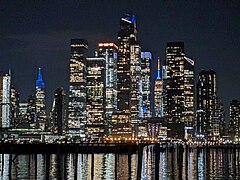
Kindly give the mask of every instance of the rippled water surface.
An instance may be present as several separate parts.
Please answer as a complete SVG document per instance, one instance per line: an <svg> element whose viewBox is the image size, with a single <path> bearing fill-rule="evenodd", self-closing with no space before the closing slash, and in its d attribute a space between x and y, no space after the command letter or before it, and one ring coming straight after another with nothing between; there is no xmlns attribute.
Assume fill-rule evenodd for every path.
<svg viewBox="0 0 240 180"><path fill-rule="evenodd" d="M185 179L192 180L198 179L202 180L209 179L240 179L240 158L239 160L240 150L216 150L216 149L197 151L196 149L189 151L184 150L184 153L180 153L178 149L171 151L166 151L156 154L154 146L144 147L142 158L137 154L127 155L129 154L53 154L49 155L39 154L22 155L10 154L4 154L0 155L0 179L38 179L42 180L49 179L74 179L85 180L92 179L96 180L127 179L134 179L150 180L159 179L163 180L167 179L171 180L180 179Z"/></svg>

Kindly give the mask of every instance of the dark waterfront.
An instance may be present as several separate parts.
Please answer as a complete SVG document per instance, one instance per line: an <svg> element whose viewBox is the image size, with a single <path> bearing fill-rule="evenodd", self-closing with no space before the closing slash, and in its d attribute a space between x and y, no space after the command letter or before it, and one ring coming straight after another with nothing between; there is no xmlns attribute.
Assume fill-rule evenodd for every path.
<svg viewBox="0 0 240 180"><path fill-rule="evenodd" d="M158 179L240 179L239 159L240 151L233 149L205 149L199 150L195 149L181 153L181 149L176 149L169 151L160 152L159 156L155 154L154 146L149 146L144 148L142 161L138 162L138 154L73 154L53 154L49 155L39 154L20 155L12 154L2 154L0 158L0 175L1 179L81 179L104 179L108 180L113 179L139 179L143 180ZM159 167L156 163L159 157Z"/></svg>

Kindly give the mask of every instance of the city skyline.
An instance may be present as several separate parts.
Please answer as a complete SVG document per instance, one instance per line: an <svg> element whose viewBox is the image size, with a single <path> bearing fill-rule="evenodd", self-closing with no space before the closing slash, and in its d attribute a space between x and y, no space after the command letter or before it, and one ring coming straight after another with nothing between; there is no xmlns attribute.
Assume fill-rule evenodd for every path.
<svg viewBox="0 0 240 180"><path fill-rule="evenodd" d="M167 179L232 178L239 179L240 127L240 77L238 73L240 45L240 1L160 1L156 0L122 1L99 0L95 1L58 1L0 0L0 162L0 177L4 179L114 179Z"/></svg>
<svg viewBox="0 0 240 180"><path fill-rule="evenodd" d="M232 3L223 2L217 3L212 2L192 3L181 3L175 2L171 3L161 2L145 3L147 9L151 8L155 4L158 8L160 5L163 11L154 10L148 14L141 7L138 11L137 7L142 5L131 2L129 3L123 2L119 4L105 1L88 3L90 2L76 3L76 7L87 7L105 9L107 14L105 15L98 11L92 15L87 11L80 12L77 16L83 18L82 21L86 26L82 26L75 18L69 25L62 23L68 21L63 17L59 17L63 22L55 21L52 23L44 17L44 12L39 11L45 6L47 7L45 11L50 10L54 4L58 10L67 4L63 3L27 3L23 1L19 5L17 2L13 3L1 2L0 6L1 10L2 18L1 42L0 46L1 50L0 57L2 60L0 65L2 71L7 72L8 68L12 70L12 75L15 87L20 94L21 100L26 100L29 95L34 94L34 82L36 78L36 71L37 67L42 67L46 86L47 108L51 109L55 88L63 86L65 91L68 92L68 70L69 54L70 50L69 46L71 38L84 38L89 42L90 56L94 54L98 42L117 42L117 34L119 26L119 19L123 13L130 11L137 16L138 38L141 43L142 49L152 52L153 56L152 77L155 77L157 58L159 56L162 63L165 58L165 48L168 41L184 41L187 55L196 61L196 74L202 69L214 69L217 73L218 94L224 101L225 110L228 110L229 104L232 99L238 99L239 93L237 90L240 85L238 83L237 69L232 67L238 66L237 57L239 49L237 46L239 42L236 37L240 34L237 30L239 25L238 18L239 2ZM72 13L77 9L71 5L67 5L62 14L69 18L74 17ZM188 11L189 15L184 15L179 11L174 12L178 7ZM49 14L51 20L56 20L58 13ZM182 19L179 23L176 13L180 13ZM160 18L158 23L152 16ZM30 18L26 18L29 13L34 15ZM116 8L116 13L109 10L113 8ZM194 25L202 27L198 30ZM235 79L236 83L232 84L232 79ZM23 73L23 65L26 66ZM94 26L98 27L96 32ZM23 9L16 9L17 6ZM192 32L193 28L197 32ZM219 20L217 25L216 20Z"/></svg>

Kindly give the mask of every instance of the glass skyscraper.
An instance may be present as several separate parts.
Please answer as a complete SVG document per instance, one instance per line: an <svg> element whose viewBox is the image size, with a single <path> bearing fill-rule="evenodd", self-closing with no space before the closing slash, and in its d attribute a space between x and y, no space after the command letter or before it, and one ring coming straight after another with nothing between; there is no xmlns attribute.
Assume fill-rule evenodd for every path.
<svg viewBox="0 0 240 180"><path fill-rule="evenodd" d="M106 94L106 103L105 108L106 118L109 129L109 131L111 131L112 121L112 114L115 113L116 113L117 109L117 53L118 47L113 43L100 43L98 44L98 48L96 51L96 57L101 57L105 59L105 74Z"/></svg>
<svg viewBox="0 0 240 180"><path fill-rule="evenodd" d="M197 125L200 125L204 127L198 127L196 128L203 131L201 132L197 132L198 134L202 134L205 139L214 140L218 139L220 134L219 129L220 122L218 110L218 100L217 96L216 79L216 72L212 70L206 71L207 70L202 70L199 74L199 80L197 84L197 111L202 113L198 113L197 120Z"/></svg>
<svg viewBox="0 0 240 180"><path fill-rule="evenodd" d="M185 125L189 126L193 126L194 124L194 107L195 91L194 74L194 70L195 62L191 59L185 56L184 57L184 99L184 116L185 120L184 121Z"/></svg>
<svg viewBox="0 0 240 180"><path fill-rule="evenodd" d="M123 131L123 134L130 134L132 126L134 135L136 135L136 129L137 125L141 120L143 116L142 101L142 91L141 68L141 49L136 37L137 32L136 27L136 18L134 15L126 14L120 19L120 30L118 34L118 40L119 44L118 53L117 81L118 98L118 102L117 106L118 110L115 121L119 124L117 129L123 129L117 131ZM124 132L129 130L130 132Z"/></svg>
<svg viewBox="0 0 240 180"><path fill-rule="evenodd" d="M185 106L184 99L184 50L184 46L183 42L169 42L167 43L166 54L167 78L166 81L166 101L164 109L166 114L168 123L180 123L180 122L184 123L184 104Z"/></svg>
<svg viewBox="0 0 240 180"><path fill-rule="evenodd" d="M106 105L106 86L105 59L103 58L87 58L87 114L86 133L87 137L92 139L93 140L97 140L101 139L105 135L107 128L105 109Z"/></svg>
<svg viewBox="0 0 240 180"><path fill-rule="evenodd" d="M169 126L172 126L173 129L177 130L181 128L183 131L183 127L190 126L192 129L194 117L194 61L186 57L184 53L184 42L168 42L166 50L166 60L164 64L163 82L164 92L163 90L164 110L164 115L166 118ZM178 133L174 135L178 136L179 138L183 138L183 133Z"/></svg>
<svg viewBox="0 0 240 180"><path fill-rule="evenodd" d="M152 56L151 52L141 52L141 70L142 88L142 100L143 106L142 104L143 110L143 117L146 118L150 118L152 113L151 110L150 98L151 90L151 83L150 79L151 67Z"/></svg>
<svg viewBox="0 0 240 180"><path fill-rule="evenodd" d="M70 68L69 81L69 94L68 115L68 128L70 134L74 135L74 134L78 136L85 137L86 114L86 61L88 50L88 44L86 40L82 39L71 39L71 50L70 65L69 63Z"/></svg>
<svg viewBox="0 0 240 180"><path fill-rule="evenodd" d="M10 99L11 93L11 74L10 72L7 74L0 75L0 98L1 102L0 119L1 124L0 125L3 128L9 128L11 125L11 103Z"/></svg>

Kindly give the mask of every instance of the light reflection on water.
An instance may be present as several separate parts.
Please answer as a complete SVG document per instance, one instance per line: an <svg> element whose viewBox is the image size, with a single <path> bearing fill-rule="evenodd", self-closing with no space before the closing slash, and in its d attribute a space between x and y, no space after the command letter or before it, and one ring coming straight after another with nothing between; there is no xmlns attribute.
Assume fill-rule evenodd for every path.
<svg viewBox="0 0 240 180"><path fill-rule="evenodd" d="M139 179L146 180L154 180L158 175L160 180L165 180L184 179L193 180L197 179L201 180L210 179L240 179L239 169L240 167L239 157L240 151L231 149L227 150L212 150L199 150L195 149L191 151L186 151L186 149L182 155L177 148L174 151L160 152L159 156L159 169L156 169L156 162L157 158L154 146L149 146L144 148L143 153L142 160L138 158L137 154L130 155L126 154L56 154L49 155L35 154L26 155L4 154L0 155L0 179L37 179L41 180L48 179L78 179L82 180L101 179L109 180L118 179L122 180L129 179L136 180L138 172L137 171L141 172ZM141 161L141 167L137 163Z"/></svg>

